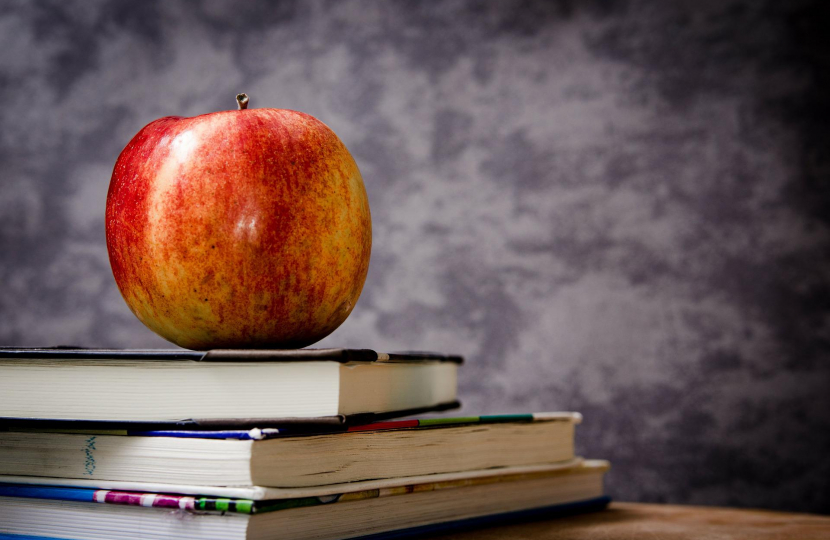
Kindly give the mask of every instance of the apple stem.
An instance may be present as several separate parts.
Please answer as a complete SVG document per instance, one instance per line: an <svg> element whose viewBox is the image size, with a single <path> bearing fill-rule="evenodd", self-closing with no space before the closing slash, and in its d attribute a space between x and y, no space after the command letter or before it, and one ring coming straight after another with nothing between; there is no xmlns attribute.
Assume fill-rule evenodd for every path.
<svg viewBox="0 0 830 540"><path fill-rule="evenodd" d="M247 94L243 93L241 93L236 96L236 100L238 104L238 108L239 110L243 110L247 109L247 108L249 101Z"/></svg>

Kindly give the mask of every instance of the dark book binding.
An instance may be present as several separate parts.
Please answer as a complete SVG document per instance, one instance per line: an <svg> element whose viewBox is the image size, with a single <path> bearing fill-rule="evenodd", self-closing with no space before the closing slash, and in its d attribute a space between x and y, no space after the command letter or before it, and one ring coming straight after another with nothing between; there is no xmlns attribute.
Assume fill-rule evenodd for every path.
<svg viewBox="0 0 830 540"><path fill-rule="evenodd" d="M0 358L23 359L47 358L52 359L67 359L136 360L163 361L178 360L227 362L232 361L251 362L260 361L332 361L343 363L398 362L402 363L425 362L450 362L459 364L463 363L463 357L456 355L448 355L432 352L405 352L379 353L370 349L347 349L339 348L317 349L217 349L206 351L196 351L185 349L121 349L87 348L57 346L59 347L29 348L0 347Z"/></svg>
<svg viewBox="0 0 830 540"><path fill-rule="evenodd" d="M456 401L429 407L379 413L363 413L351 415L341 415L320 417L286 418L264 419L260 418L204 419L189 419L177 421L141 422L122 421L0 417L0 429L29 428L68 430L118 430L141 431L180 430L196 430L213 431L223 429L286 428L293 433L324 433L345 431L352 426L369 424L393 418L397 418L434 412L440 412L460 408L460 402Z"/></svg>

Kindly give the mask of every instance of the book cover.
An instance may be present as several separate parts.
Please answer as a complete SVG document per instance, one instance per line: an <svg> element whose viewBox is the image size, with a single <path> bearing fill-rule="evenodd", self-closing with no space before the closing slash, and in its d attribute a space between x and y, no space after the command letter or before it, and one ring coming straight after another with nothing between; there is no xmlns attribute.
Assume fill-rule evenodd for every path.
<svg viewBox="0 0 830 540"><path fill-rule="evenodd" d="M310 422L293 422L269 428L234 429L213 430L205 429L168 429L148 430L134 429L128 426L124 429L95 429L101 426L92 425L87 429L74 425L63 423L49 428L40 423L34 427L25 425L15 426L10 423L0 426L0 430L25 432L29 431L41 433L47 432L71 434L128 436L250 440L267 440L284 437L327 434L408 429L431 429L464 425L558 421L567 421L578 425L582 420L582 414L574 412L538 412L536 413L491 415L438 418L395 420L365 423L356 423L345 418L340 423L317 423L315 418Z"/></svg>
<svg viewBox="0 0 830 540"><path fill-rule="evenodd" d="M342 363L367 362L401 362L405 363L420 362L449 362L459 364L463 363L463 357L427 351L410 351L382 353L369 349L349 349L339 348L317 349L217 349L206 351L197 351L185 349L118 349L70 347L60 346L56 347L26 348L0 346L0 358L21 359L39 359L43 358L77 360L129 360L168 361L172 360L213 361L225 362L230 361L334 361Z"/></svg>

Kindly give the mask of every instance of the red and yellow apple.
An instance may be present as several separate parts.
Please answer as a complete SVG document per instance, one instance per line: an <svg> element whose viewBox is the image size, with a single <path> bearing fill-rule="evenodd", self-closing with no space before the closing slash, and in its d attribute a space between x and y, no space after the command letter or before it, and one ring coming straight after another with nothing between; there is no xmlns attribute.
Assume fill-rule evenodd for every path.
<svg viewBox="0 0 830 540"><path fill-rule="evenodd" d="M146 326L173 343L192 349L229 348L297 348L312 344L334 331L350 314L360 295L368 269L371 246L371 221L367 196L359 169L344 144L329 127L308 114L282 109L247 109L247 96L239 94L239 110L217 112L191 118L165 117L148 124L129 143L116 161L107 197L106 220L107 247L115 280L130 309Z"/></svg>

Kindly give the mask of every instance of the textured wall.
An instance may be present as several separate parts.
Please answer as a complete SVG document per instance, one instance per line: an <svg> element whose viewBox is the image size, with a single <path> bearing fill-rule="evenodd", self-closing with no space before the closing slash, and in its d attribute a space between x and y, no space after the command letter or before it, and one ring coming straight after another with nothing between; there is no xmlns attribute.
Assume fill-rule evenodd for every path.
<svg viewBox="0 0 830 540"><path fill-rule="evenodd" d="M235 107L234 94L246 90L254 107L288 107L313 114L331 126L350 148L362 170L372 205L375 239L367 286L353 315L324 345L452 351L468 356L462 383L465 413L571 409L585 413L579 444L583 454L614 460L609 490L621 499L754 506L830 512L830 213L830 120L828 8L823 2L239 2L0 2L0 344L166 347L129 313L111 278L103 234L104 203L111 168L120 150L139 128L161 115L193 115Z"/></svg>

